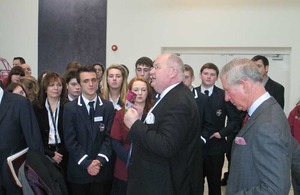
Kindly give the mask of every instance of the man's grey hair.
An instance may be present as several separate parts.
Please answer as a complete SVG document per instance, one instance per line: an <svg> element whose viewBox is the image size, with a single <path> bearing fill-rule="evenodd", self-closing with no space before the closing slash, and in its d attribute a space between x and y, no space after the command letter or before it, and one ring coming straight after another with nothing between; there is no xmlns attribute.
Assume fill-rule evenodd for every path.
<svg viewBox="0 0 300 195"><path fill-rule="evenodd" d="M241 79L247 80L251 80L255 82L262 82L263 78L259 71L258 67L254 64L254 62L248 59L242 58L236 58L231 61L222 68L220 76L225 77L228 83L232 85L237 84L238 84Z"/></svg>

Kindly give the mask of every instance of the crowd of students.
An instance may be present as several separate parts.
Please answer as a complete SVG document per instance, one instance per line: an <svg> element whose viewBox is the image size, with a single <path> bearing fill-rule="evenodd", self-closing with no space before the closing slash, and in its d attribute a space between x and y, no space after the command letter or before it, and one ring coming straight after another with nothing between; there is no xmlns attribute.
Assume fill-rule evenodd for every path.
<svg viewBox="0 0 300 195"><path fill-rule="evenodd" d="M21 57L16 57L13 61L13 66L7 78L1 82L1 86L5 91L26 97L31 103L39 128L45 155L49 157L55 164L59 165L61 171L64 176L70 194L84 194L84 190L88 191L94 188L80 185L90 183L96 182L95 192L102 192L99 194L110 194L110 192L117 194L122 194L126 192L127 171L123 161L126 160L128 153L128 147L126 147L126 129L122 121L117 121L123 119L127 90L132 90L137 96L134 103L147 111L152 107L152 89L149 82L149 74L150 70L153 65L153 61L147 57L141 57L137 62L137 77L131 80L129 84L127 80L129 71L125 65L117 64L113 64L105 69L105 66L100 63L96 63L91 66L82 66L77 62L73 61L67 65L66 70L62 77L59 73L48 71L42 71L36 80L31 74L31 70L28 64L23 67L25 60ZM64 125L72 112L64 106L73 101L80 104L80 101L88 97L102 97L96 100L93 123L101 122L96 131L100 130L100 134L96 133L91 140L85 136L85 140L80 140L84 143L79 143L73 140L69 140L70 144L66 145L66 136L70 138L69 133L70 124ZM74 169L70 170L67 169L75 163L71 162L75 157L71 151L75 150L74 153L78 154L77 148L72 146L76 143L83 146L78 147L83 147L90 152L94 153L95 148L104 148L104 142L107 142L107 152L113 154L105 156L107 171L101 171L101 174L90 173L83 171L82 175L78 175L74 176ZM3 193L8 193L14 192L4 187ZM84 146L91 141L99 142L88 146ZM104 103L108 107L102 111ZM94 136L102 138L102 142L97 139ZM92 127L88 127L89 131L94 131ZM83 124L83 120L78 120L79 123ZM81 80L87 76L87 80ZM109 115L108 119L103 116ZM75 169L82 169L75 166ZM101 166L105 163L101 161ZM26 73L30 70L30 74ZM71 122L73 126L75 122ZM96 175L100 175L97 179ZM100 184L104 181L104 185ZM99 110L97 104L100 106ZM99 186L103 187L101 190ZM75 164L81 164L77 162Z"/></svg>

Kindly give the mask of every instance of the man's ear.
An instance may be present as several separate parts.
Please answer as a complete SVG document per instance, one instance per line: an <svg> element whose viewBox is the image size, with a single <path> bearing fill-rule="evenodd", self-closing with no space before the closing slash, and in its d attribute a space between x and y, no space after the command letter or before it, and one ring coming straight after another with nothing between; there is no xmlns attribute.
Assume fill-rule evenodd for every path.
<svg viewBox="0 0 300 195"><path fill-rule="evenodd" d="M270 65L266 65L265 68L265 69L268 74L269 66Z"/></svg>
<svg viewBox="0 0 300 195"><path fill-rule="evenodd" d="M173 77L174 77L178 74L178 70L175 68L171 68L170 76Z"/></svg>
<svg viewBox="0 0 300 195"><path fill-rule="evenodd" d="M242 79L240 79L239 83L242 88L245 92L246 93L248 93L249 88L249 84L246 80Z"/></svg>

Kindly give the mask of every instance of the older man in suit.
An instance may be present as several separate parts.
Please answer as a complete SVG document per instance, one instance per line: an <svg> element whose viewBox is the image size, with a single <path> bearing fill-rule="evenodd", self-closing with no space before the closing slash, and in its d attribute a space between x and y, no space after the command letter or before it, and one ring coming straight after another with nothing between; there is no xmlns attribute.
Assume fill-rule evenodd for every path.
<svg viewBox="0 0 300 195"><path fill-rule="evenodd" d="M27 147L31 150L38 152L43 153L43 148L39 127L29 100L19 95L14 94L4 91L0 86L0 193L10 195L18 194L22 195L22 190L15 183L9 170L7 163L7 157L18 152ZM4 191L1 191L1 188L4 188Z"/></svg>
<svg viewBox="0 0 300 195"><path fill-rule="evenodd" d="M110 184L113 174L111 158L112 152L111 144L109 134L115 113L114 108L111 102L101 99L96 92L98 84L96 76L96 71L94 67L90 66L83 66L78 69L78 82L81 85L82 93L78 98L71 102L65 104L63 118L65 146L69 152L68 171L67 176L70 183L71 193L73 195L80 195L87 194L92 195L101 194L106 195L110 194Z"/></svg>
<svg viewBox="0 0 300 195"><path fill-rule="evenodd" d="M245 120L245 124L234 140L232 151L231 165L226 194L231 195L241 194L262 195L268 194L277 195L288 195L290 188L290 171L292 162L298 164L299 158L295 150L298 146L295 145L295 141L290 132L286 116L277 101L267 92L262 84L262 77L256 65L251 60L245 59L235 59L223 67L221 74L221 78L225 93L225 97L226 101L231 101L239 110L248 111L248 116ZM249 117L248 122L246 119Z"/></svg>
<svg viewBox="0 0 300 195"><path fill-rule="evenodd" d="M142 111L134 109L129 109L125 115L124 122L129 129L128 138L133 142L133 148L128 170L128 183L127 194L134 195L149 195L200 194L201 190L200 182L201 178L200 171L201 167L200 138L200 128L199 115L196 103L192 94L188 88L182 83L184 75L183 61L177 56L172 54L163 54L155 60L153 68L150 73L152 80L151 84L160 95L160 98L149 112L144 122L140 121Z"/></svg>

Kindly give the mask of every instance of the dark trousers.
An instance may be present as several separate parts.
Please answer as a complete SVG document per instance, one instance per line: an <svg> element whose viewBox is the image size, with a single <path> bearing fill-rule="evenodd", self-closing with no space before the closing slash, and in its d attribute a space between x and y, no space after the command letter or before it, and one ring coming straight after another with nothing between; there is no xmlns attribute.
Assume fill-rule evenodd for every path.
<svg viewBox="0 0 300 195"><path fill-rule="evenodd" d="M300 179L298 175L293 172L293 169L291 173L292 179L292 184L294 192L294 195L300 195Z"/></svg>
<svg viewBox="0 0 300 195"><path fill-rule="evenodd" d="M209 195L221 195L221 183L222 169L224 162L224 155L206 155L204 156L203 169L203 186L205 177L207 178L209 193Z"/></svg>
<svg viewBox="0 0 300 195"><path fill-rule="evenodd" d="M115 178L114 177L113 182L112 188L111 195L126 195L127 189L127 181L124 181L117 178Z"/></svg>
<svg viewBox="0 0 300 195"><path fill-rule="evenodd" d="M111 187L111 181L107 182L95 182L84 184L80 184L70 183L70 194L75 195L110 195Z"/></svg>

